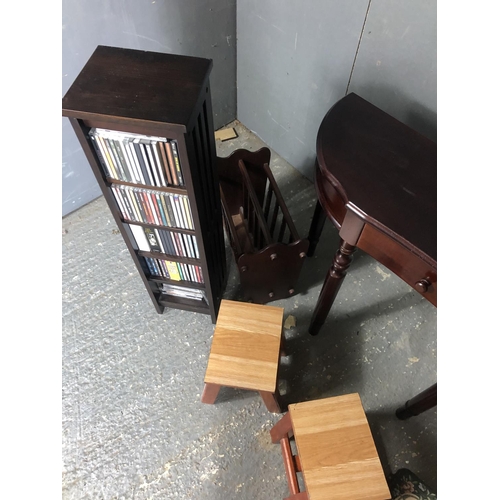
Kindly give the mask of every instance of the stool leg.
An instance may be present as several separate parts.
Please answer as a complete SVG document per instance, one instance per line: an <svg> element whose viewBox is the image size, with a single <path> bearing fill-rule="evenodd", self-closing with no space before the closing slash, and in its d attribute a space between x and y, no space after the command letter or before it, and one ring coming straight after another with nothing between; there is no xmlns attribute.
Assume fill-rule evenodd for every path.
<svg viewBox="0 0 500 500"><path fill-rule="evenodd" d="M281 413L281 409L279 403L277 402L276 395L275 393L264 391L259 391L260 394L269 412L274 413Z"/></svg>
<svg viewBox="0 0 500 500"><path fill-rule="evenodd" d="M215 401L217 397L221 386L217 384L207 383L205 383L203 394L202 393L201 400L202 402L208 404L214 404Z"/></svg>
<svg viewBox="0 0 500 500"><path fill-rule="evenodd" d="M270 431L271 439L272 443L276 444L280 442L283 437L287 436L289 432L292 432L292 427L291 418L289 412L287 412L272 428Z"/></svg>

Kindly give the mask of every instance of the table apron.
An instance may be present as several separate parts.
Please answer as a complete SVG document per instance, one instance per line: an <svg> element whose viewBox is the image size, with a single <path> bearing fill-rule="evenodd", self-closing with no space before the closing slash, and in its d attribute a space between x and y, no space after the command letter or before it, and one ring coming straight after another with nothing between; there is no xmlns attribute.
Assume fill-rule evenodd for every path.
<svg viewBox="0 0 500 500"><path fill-rule="evenodd" d="M437 270L436 265L431 264L389 236L373 226L369 224L365 224L357 242L357 247L364 251L398 276L435 306L437 306ZM424 279L429 285L425 292L419 291L415 284Z"/></svg>

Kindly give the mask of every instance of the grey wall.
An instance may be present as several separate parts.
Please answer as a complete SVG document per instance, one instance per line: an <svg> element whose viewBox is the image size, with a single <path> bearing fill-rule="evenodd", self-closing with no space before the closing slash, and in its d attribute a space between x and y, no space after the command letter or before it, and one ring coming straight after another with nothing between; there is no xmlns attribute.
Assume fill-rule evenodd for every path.
<svg viewBox="0 0 500 500"><path fill-rule="evenodd" d="M304 0L238 0L237 13L238 54L237 75L238 119L258 135L272 148L306 176L312 179L317 131L323 117L332 105L349 92L354 92L436 141L436 0L316 0L312 2Z"/></svg>
<svg viewBox="0 0 500 500"><path fill-rule="evenodd" d="M436 0L287 0L237 0L198 0L90 0L86 2L63 0L62 71L62 90L64 94L95 48L99 44L207 57L215 60L211 78L215 128L219 128L236 118L262 138L267 144L312 180L317 130L326 111L347 92L354 92L436 141ZM62 186L63 216L99 196L100 191L67 119L63 119Z"/></svg>
<svg viewBox="0 0 500 500"><path fill-rule="evenodd" d="M437 140L436 124L437 100L437 9L436 0L415 1L411 0L372 0L349 87L349 92L355 92L403 122L435 141Z"/></svg>
<svg viewBox="0 0 500 500"><path fill-rule="evenodd" d="M62 0L62 96L66 92L97 46L104 45L196 56L213 59L214 65L211 76L212 98L215 128L219 128L236 118L236 0L129 0ZM62 216L66 215L101 195L98 185L67 119L62 118Z"/></svg>

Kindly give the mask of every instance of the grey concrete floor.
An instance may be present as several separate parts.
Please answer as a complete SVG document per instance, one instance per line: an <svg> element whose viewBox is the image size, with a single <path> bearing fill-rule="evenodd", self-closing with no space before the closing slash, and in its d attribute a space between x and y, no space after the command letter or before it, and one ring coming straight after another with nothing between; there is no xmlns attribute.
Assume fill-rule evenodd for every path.
<svg viewBox="0 0 500 500"><path fill-rule="evenodd" d="M269 413L256 393L223 388L215 405L204 405L199 401L214 327L209 316L176 310L166 310L163 315L157 315L103 197L63 218L62 289L62 398L63 460L62 495L63 499L281 499L289 494L279 446L271 444L269 431L281 416ZM437 381L436 309L388 270L359 249L326 322L317 338L307 334L307 327L325 275L338 244L338 232L327 222L314 257L306 259L294 297L269 303L285 308L285 317L295 316L297 325L286 331L288 357L283 359L279 372L282 405L353 392L360 394L386 475L404 467L413 471L433 489L437 489L437 412L435 408L403 422L394 417L396 407ZM313 184L273 151L271 167L300 235L306 238L316 202ZM218 155L226 156L239 147L255 151L266 144L237 121L233 123L239 138L218 144ZM224 298L241 300L236 268L228 247L227 257L230 273Z"/></svg>

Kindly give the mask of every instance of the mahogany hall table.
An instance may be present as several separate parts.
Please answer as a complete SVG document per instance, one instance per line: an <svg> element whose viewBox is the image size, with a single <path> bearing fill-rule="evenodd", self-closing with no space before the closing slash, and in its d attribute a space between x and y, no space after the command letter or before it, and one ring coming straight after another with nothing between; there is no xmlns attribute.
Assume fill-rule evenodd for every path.
<svg viewBox="0 0 500 500"><path fill-rule="evenodd" d="M318 334L329 312L350 264L355 248L360 248L397 275L437 307L437 148L436 144L355 94L350 93L335 104L325 116L318 131L315 185L318 199L309 234L310 245L308 256L313 255L327 216L339 230L340 244L326 277L315 308L309 328L310 335Z"/></svg>

